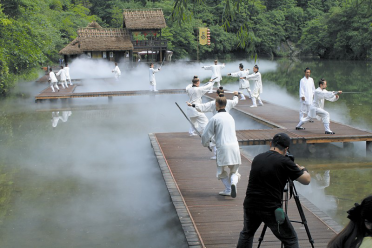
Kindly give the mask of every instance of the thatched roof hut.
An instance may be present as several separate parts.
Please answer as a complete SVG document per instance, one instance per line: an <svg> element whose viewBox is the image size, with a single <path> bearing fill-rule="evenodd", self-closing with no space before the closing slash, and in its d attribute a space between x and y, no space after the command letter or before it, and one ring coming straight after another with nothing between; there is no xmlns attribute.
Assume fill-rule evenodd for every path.
<svg viewBox="0 0 372 248"><path fill-rule="evenodd" d="M140 10L133 10L127 9L129 10L124 10L123 14L124 16L124 25L123 23L124 28L131 30L157 29L161 29L166 27L166 24L162 9Z"/></svg>
<svg viewBox="0 0 372 248"><path fill-rule="evenodd" d="M59 54L66 55L76 55L81 54L88 51L120 51L133 50L133 47L128 31L124 29L112 28L102 28L97 22L91 22L86 28L82 28L78 30L78 37L69 44L59 52Z"/></svg>

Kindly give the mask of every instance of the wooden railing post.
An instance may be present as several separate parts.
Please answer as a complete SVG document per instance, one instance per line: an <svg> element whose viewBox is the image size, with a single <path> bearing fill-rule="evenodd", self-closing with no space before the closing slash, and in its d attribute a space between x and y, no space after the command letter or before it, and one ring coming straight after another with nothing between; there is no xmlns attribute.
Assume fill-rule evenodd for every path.
<svg viewBox="0 0 372 248"><path fill-rule="evenodd" d="M366 141L366 156L372 156L372 141Z"/></svg>

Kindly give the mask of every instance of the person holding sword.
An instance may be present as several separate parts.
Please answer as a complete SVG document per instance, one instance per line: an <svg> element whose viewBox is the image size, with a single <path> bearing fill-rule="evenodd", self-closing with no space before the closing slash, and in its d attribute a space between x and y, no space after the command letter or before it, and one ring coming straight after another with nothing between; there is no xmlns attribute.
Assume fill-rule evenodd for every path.
<svg viewBox="0 0 372 248"><path fill-rule="evenodd" d="M248 80L242 77L245 77L249 75L249 69L245 70L244 71L244 67L242 63L240 63L239 66L239 71L234 73L229 73L228 76L237 77L239 77L239 89L246 89L248 93L248 97L251 98L251 93L249 80ZM241 98L240 100L244 100L246 99L244 95L245 94L240 94Z"/></svg>
<svg viewBox="0 0 372 248"><path fill-rule="evenodd" d="M157 92L158 90L156 88L156 84L155 73L159 72L161 69L161 67L157 69L153 69L154 65L153 63L150 63L149 74L150 87L150 91L152 91Z"/></svg>
<svg viewBox="0 0 372 248"><path fill-rule="evenodd" d="M327 100L333 102L337 101L339 99L339 95L337 95L342 93L342 91L330 92L326 90L327 86L327 82L326 80L322 78L319 82L319 86L314 92L314 98L311 106L309 111L307 115L307 117L301 119L297 126L296 125L296 130L305 130L305 128L301 126L308 122L313 118L315 118L322 119L324 126L325 130L325 134L336 134L330 128L330 117L328 112L324 110L324 100Z"/></svg>
<svg viewBox="0 0 372 248"><path fill-rule="evenodd" d="M214 63L214 65L208 66L203 66L202 68L206 70L211 70L212 72L211 80L212 79L214 79L214 82L216 82L216 85L218 89L220 86L220 81L222 80L221 71L225 66L224 62L222 65L218 65L218 60L215 60ZM213 90L212 88L209 93L212 93L212 89Z"/></svg>
<svg viewBox="0 0 372 248"><path fill-rule="evenodd" d="M214 85L213 79L210 80L207 85L203 86L200 86L200 80L197 75L192 80L192 84L190 84L186 87L186 91L189 97L189 101L187 101L191 104L201 104L202 102L202 96L204 95L213 88L213 83ZM202 133L204 129L208 122L208 118L206 117L204 113L201 113L191 106L188 106L187 110L187 114L190 119L190 120L195 127L199 129L200 133ZM194 136L198 135L195 132L193 127L191 126L189 130L189 134L190 136Z"/></svg>

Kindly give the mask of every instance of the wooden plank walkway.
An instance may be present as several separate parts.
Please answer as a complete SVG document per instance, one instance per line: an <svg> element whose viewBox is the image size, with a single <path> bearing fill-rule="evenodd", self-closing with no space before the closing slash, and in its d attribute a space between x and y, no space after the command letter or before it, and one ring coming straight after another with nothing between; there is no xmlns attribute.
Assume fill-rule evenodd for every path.
<svg viewBox="0 0 372 248"><path fill-rule="evenodd" d="M191 137L186 133L159 133L149 135L171 197L185 232L189 247L235 247L241 230L243 226L243 202L248 181L250 166L250 161L242 155L242 164L239 171L242 176L238 186L238 194L236 198L219 196L218 192L223 190L223 184L215 177L216 169L216 160L210 160L211 153L206 148L202 147L200 138L196 136ZM326 247L327 242L342 228L330 218L305 199L301 198L310 231L315 243L315 247ZM299 238L300 247L311 247L304 228L301 224L293 223ZM280 247L280 243L269 229L261 246L262 247ZM289 219L299 221L300 218L293 198L289 203ZM262 225L255 235L255 247L261 231Z"/></svg>
<svg viewBox="0 0 372 248"><path fill-rule="evenodd" d="M185 89L173 89L159 90L155 92L147 90L131 91L117 91L95 92L89 92L75 93L72 91L62 91L62 90L58 93L54 93L52 92L50 87L49 87L43 91L35 97L35 101L45 100L50 99L60 99L75 98L98 97L103 97L126 96L148 95L171 94L183 94L185 93ZM76 88L76 85L72 85L75 86Z"/></svg>
<svg viewBox="0 0 372 248"><path fill-rule="evenodd" d="M341 142L372 141L372 133L367 131L336 122L331 121L330 128L337 134L331 135L326 135L324 132L324 127L321 121L316 120L312 123L306 123L304 126L307 130L294 130L299 121L299 112L294 110L280 106L264 101L264 106L260 106L256 108L251 108L250 105L252 104L251 100L247 98L247 100L241 101L235 107L236 110L246 114L257 121L273 128L272 130L249 130L237 131L239 139L240 145L255 145L268 144L275 133L284 132L288 134L292 140L293 143L322 143ZM205 95L211 99L215 99L216 95L214 93ZM232 94L226 94L227 99L232 99Z"/></svg>

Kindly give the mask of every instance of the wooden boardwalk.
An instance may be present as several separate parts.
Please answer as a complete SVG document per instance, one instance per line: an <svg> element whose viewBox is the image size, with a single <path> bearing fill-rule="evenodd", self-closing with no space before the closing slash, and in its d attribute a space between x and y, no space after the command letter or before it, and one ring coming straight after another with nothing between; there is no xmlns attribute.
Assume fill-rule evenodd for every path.
<svg viewBox="0 0 372 248"><path fill-rule="evenodd" d="M239 171L242 176L238 186L238 194L236 198L219 196L218 192L223 190L223 185L216 177L216 161L208 159L212 155L207 148L202 147L200 138L196 136L191 137L186 133L164 133L162 134L149 134L152 144L167 186L184 230L189 247L212 247L216 248L235 247L238 240L239 234L243 227L243 202L248 181L250 166L250 161L242 155L242 164ZM305 199L301 199L311 234L315 242L315 247L326 247L327 243L341 227L330 218ZM300 247L311 247L304 228L301 224L293 223L299 238ZM261 247L280 247L280 243L268 229ZM292 220L301 221L293 198L289 203L289 218ZM255 235L255 247L257 247L257 241L261 231L262 225Z"/></svg>
<svg viewBox="0 0 372 248"><path fill-rule="evenodd" d="M264 106L260 106L256 108L251 108L250 105L252 104L251 100L247 98L247 100L241 101L235 107L236 110L246 114L257 121L273 128L270 130L245 130L237 131L238 140L241 145L258 145L269 144L275 133L283 132L288 134L294 144L301 143L306 143L310 144L319 143L344 142L348 142L367 141L367 148L369 152L371 149L372 133L367 131L358 129L350 126L332 121L330 124L331 130L337 134L331 135L326 135L324 132L324 127L322 122L315 119L314 123L306 123L304 126L307 130L294 130L299 121L299 112L294 110L280 106L264 101ZM211 99L215 99L215 94L207 94L206 96ZM232 94L226 94L228 99L232 99Z"/></svg>
<svg viewBox="0 0 372 248"><path fill-rule="evenodd" d="M185 93L185 89L173 89L159 90L155 92L147 90L129 91L117 91L95 92L90 92L74 93L76 85L74 84L75 87L69 91L67 90L54 93L52 92L50 86L35 97L35 101L47 100L54 99L61 99L76 98L99 97L107 97L128 96L148 95L171 94L181 94Z"/></svg>

